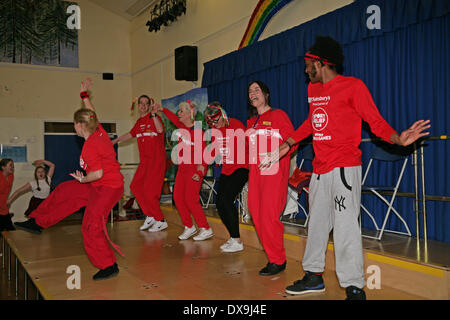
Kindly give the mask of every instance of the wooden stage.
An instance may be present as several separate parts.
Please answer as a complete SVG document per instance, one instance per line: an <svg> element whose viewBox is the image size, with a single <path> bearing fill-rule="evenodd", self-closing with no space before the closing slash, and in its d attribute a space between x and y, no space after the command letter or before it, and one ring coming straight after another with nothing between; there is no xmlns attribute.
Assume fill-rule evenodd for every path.
<svg viewBox="0 0 450 320"><path fill-rule="evenodd" d="M268 261L261 248L253 226L249 224L241 224L241 234L245 247L244 251L236 253L222 253L218 247L227 239L226 230L217 216L214 209L208 210L208 220L215 233L214 237L206 241L178 240L177 236L183 231L181 221L175 209L170 205L161 205L170 227L161 232L153 233L138 230L143 220L134 220L108 223L108 230L112 241L119 245L126 257L116 256L120 271L117 277L102 281L93 281L92 277L98 270L90 264L83 248L80 221L71 223L61 223L46 230L39 236L19 230L2 233L2 268L0 276L7 277L18 299L81 300L281 300L340 300L345 298L345 290L339 287L334 270L333 245L330 241L324 278L327 292L300 296L292 296L284 292L285 287L302 276L301 261L306 241L305 228L285 225L285 245L288 258L286 271L271 277L258 276L258 272ZM450 244L429 241L425 250L423 242L418 243L415 239L386 233L382 241L364 239L365 267L374 266L379 268L381 289L365 289L368 299L385 300L450 299ZM67 273L69 266L78 266L80 270L80 288L69 289L67 283L73 273ZM371 268L366 275L367 280L373 273Z"/></svg>

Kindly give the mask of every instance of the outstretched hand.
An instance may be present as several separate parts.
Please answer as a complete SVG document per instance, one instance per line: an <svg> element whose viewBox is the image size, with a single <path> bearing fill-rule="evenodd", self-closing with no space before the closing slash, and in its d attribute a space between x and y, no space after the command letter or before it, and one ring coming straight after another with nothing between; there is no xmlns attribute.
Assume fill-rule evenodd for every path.
<svg viewBox="0 0 450 320"><path fill-rule="evenodd" d="M82 180L84 176L83 173L78 170L74 173L73 173L68 174L77 180L81 183Z"/></svg>
<svg viewBox="0 0 450 320"><path fill-rule="evenodd" d="M88 77L87 79L86 77L86 80L81 82L81 85L80 92L87 91L88 91L92 84L92 80Z"/></svg>
<svg viewBox="0 0 450 320"><path fill-rule="evenodd" d="M260 161L259 168L260 170L264 170L269 169L272 165L273 164L279 161L280 157L279 149L278 148L272 152L263 153L259 153L260 158L262 158L261 163Z"/></svg>
<svg viewBox="0 0 450 320"><path fill-rule="evenodd" d="M425 130L431 127L430 122L430 120L418 120L408 129L402 132L399 137L397 142L396 143L403 146L407 146L413 143L418 140L418 139L427 135L429 135L429 132L422 132Z"/></svg>

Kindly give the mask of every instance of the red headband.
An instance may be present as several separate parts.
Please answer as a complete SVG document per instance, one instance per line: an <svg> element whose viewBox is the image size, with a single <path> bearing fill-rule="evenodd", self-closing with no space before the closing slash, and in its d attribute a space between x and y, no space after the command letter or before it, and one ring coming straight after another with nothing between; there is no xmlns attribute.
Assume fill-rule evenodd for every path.
<svg viewBox="0 0 450 320"><path fill-rule="evenodd" d="M335 64L330 62L326 59L319 57L319 56L308 53L306 53L305 56L305 60L317 60L322 62L328 65L335 66Z"/></svg>

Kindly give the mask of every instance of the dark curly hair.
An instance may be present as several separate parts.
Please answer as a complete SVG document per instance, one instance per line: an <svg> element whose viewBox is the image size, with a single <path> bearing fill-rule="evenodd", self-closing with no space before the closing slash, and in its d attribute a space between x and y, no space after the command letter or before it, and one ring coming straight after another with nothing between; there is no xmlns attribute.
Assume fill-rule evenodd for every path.
<svg viewBox="0 0 450 320"><path fill-rule="evenodd" d="M342 47L340 43L328 36L317 36L314 44L309 48L308 52L314 55L316 55L327 60L336 65L329 68L334 68L338 74L343 74L343 67L344 57Z"/></svg>

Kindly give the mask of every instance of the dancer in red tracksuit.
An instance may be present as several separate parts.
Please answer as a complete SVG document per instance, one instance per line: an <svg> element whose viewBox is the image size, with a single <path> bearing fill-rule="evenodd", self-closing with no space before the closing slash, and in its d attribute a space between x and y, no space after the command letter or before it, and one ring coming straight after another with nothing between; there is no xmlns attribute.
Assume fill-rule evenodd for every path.
<svg viewBox="0 0 450 320"><path fill-rule="evenodd" d="M176 146L178 154L179 164L174 187L174 194L173 194L175 205L179 212L184 226L184 232L178 237L181 241L188 239L198 231L193 224L190 215L191 213L200 231L193 239L197 241L203 240L213 237L213 232L208 223L204 212L200 202L200 196L199 194L203 179L206 172L207 166L203 158L203 152L205 145L203 138L203 129L194 127L194 121L197 108L195 102L188 101L179 104L178 116L173 113L169 110L158 105L153 109L156 111L162 111L178 129L176 133L179 138L179 144Z"/></svg>
<svg viewBox="0 0 450 320"><path fill-rule="evenodd" d="M86 175L79 171L69 174L77 180L68 181L60 184L40 206L30 214L28 221L14 224L19 228L26 231L40 234L42 229L50 227L81 208L86 206L83 220L82 229L84 246L89 259L95 267L101 270L94 275L93 280L103 280L117 275L119 271L114 253L110 247L105 225L108 216L114 206L120 199L123 193L123 177L120 171L120 165L116 159L116 154L108 135L99 122L96 114L87 94L91 82L88 78L82 85L81 96L86 107L74 112L74 127L77 134L85 139L80 158L80 166L86 171ZM111 242L116 251L119 248Z"/></svg>
<svg viewBox="0 0 450 320"><path fill-rule="evenodd" d="M288 155L281 159L277 166L273 166L270 170L263 172L258 168L259 162L258 154L277 149L280 144L291 135L294 131L291 121L285 112L279 109L272 109L269 105L269 90L265 84L257 80L249 85L248 94L249 104L257 110L258 114L247 121L247 133L249 137L249 153L250 157L248 190L248 206L257 234L270 262L258 274L265 276L274 275L284 270L286 266L286 256L283 242L284 226L280 220L280 216L285 207L287 195L290 161L290 156Z"/></svg>
<svg viewBox="0 0 450 320"><path fill-rule="evenodd" d="M163 214L160 207L160 198L164 181L166 162L166 156L164 142L164 127L160 118L154 111L150 112L150 106L154 104L154 100L146 95L141 95L138 100L139 111L141 116L136 122L133 128L127 133L119 137L112 141L113 144L120 142L126 141L134 137L137 137L140 158L140 162L132 181L130 185L131 190L144 214L147 216L145 221L139 230L144 230L148 229L149 232L157 232L166 229L168 225L164 218Z"/></svg>

